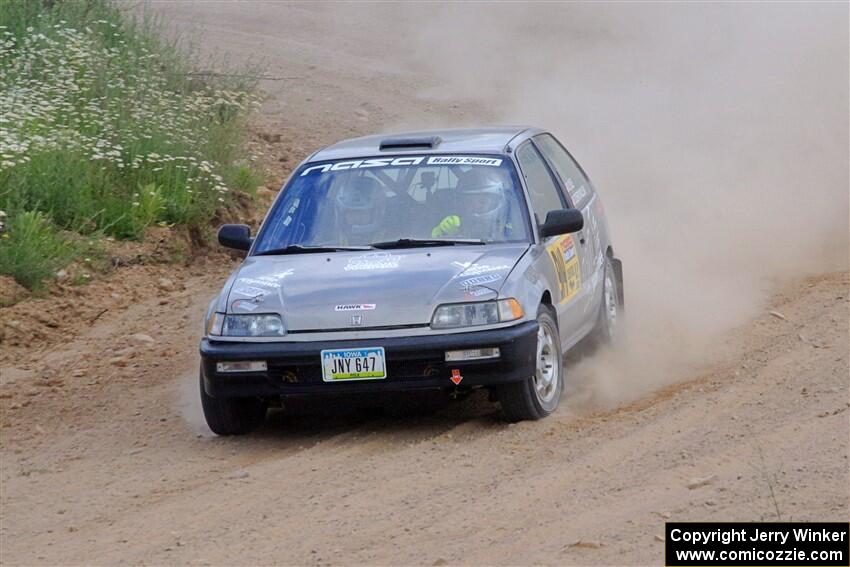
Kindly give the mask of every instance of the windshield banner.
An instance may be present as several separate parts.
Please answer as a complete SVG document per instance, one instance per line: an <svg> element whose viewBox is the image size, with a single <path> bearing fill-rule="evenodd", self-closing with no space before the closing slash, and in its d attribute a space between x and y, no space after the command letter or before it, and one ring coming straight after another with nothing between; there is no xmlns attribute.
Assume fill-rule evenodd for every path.
<svg viewBox="0 0 850 567"><path fill-rule="evenodd" d="M501 165L503 159L477 156L466 156L444 155L442 156L412 156L362 159L327 163L306 168L300 175L304 176L316 172L324 173L330 171L336 171L352 169L393 167L421 165L456 165L489 166L497 167Z"/></svg>

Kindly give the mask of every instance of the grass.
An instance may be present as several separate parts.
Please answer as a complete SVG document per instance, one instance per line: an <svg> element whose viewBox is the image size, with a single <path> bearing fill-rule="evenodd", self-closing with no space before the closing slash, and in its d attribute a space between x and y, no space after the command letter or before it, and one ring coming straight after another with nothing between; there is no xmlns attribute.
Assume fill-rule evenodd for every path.
<svg viewBox="0 0 850 567"><path fill-rule="evenodd" d="M164 41L160 22L151 18L129 18L108 0L6 0L0 3L0 208L8 214L7 238L0 239L0 274L10 274L25 287L34 288L50 275L44 268L74 255L56 254L62 230L87 235L139 238L150 224L202 225L209 222L216 209L228 203L232 190L252 191L259 180L242 148L246 117L258 103L251 83L217 76L202 79L192 73L192 56L177 42ZM34 230L43 237L25 245L16 231ZM9 251L14 246L25 246L27 250Z"/></svg>
<svg viewBox="0 0 850 567"><path fill-rule="evenodd" d="M12 276L19 284L31 289L36 286L43 280L51 276L72 259L77 251L74 243L59 236L46 214L36 211L28 211L15 216L10 219L0 247L0 266L5 274Z"/></svg>

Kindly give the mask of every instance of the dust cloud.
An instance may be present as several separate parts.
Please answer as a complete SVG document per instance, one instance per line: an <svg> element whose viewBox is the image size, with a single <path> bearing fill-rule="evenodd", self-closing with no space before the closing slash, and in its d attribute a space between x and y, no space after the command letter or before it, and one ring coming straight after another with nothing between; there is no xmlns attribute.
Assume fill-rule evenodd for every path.
<svg viewBox="0 0 850 567"><path fill-rule="evenodd" d="M613 233L615 252L624 260L628 317L625 337L618 349L578 363L570 378L580 397L604 405L622 402L688 375L690 370L717 359L723 335L760 312L777 282L814 273L848 268L848 5L799 3L609 4L600 5L507 4L429 5L425 8L396 8L393 30L406 36L395 56L408 58L408 65L433 77L437 84L424 86L419 95L425 100L453 101L472 109L471 122L490 115L493 123L529 123L551 129L587 168L604 201ZM425 125L413 117L396 127L450 126L432 119Z"/></svg>
<svg viewBox="0 0 850 567"><path fill-rule="evenodd" d="M724 356L724 339L730 331L763 311L771 292L782 282L809 274L847 269L850 246L848 180L848 5L844 3L525 3L364 3L287 6L287 17L297 18L321 40L318 47L293 31L293 42L318 51L316 75L338 73L370 84L368 103L415 94L415 99L396 106L405 110L383 126L385 130L491 124L534 124L553 130L589 172L605 203L617 255L624 260L627 309L626 331L617 350L586 359L569 369L574 396L604 405L625 401L687 376ZM353 108L361 91L351 91L345 102ZM269 12L256 14L278 33Z"/></svg>

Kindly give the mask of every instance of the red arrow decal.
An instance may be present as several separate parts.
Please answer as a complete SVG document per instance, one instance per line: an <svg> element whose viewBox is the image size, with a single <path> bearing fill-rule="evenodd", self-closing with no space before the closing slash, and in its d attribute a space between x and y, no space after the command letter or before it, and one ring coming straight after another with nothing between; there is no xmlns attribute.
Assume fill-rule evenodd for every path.
<svg viewBox="0 0 850 567"><path fill-rule="evenodd" d="M452 375L450 379L455 385L459 385L463 378L460 373L460 369L452 369Z"/></svg>

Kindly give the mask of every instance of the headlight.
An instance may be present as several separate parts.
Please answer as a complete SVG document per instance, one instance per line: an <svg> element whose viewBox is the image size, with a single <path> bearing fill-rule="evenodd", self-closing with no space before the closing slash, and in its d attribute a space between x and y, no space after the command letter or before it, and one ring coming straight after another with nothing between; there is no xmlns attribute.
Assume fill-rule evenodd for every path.
<svg viewBox="0 0 850 567"><path fill-rule="evenodd" d="M492 301L441 305L435 310L430 326L435 329L443 329L484 325L516 320L523 316L523 311L517 299L510 298L496 301Z"/></svg>
<svg viewBox="0 0 850 567"><path fill-rule="evenodd" d="M255 337L264 337L285 336L285 331L281 317L275 314L227 315L219 313L213 313L207 326L208 334L216 336Z"/></svg>
<svg viewBox="0 0 850 567"><path fill-rule="evenodd" d="M206 335L220 336L222 334L222 330L224 318L224 314L217 312L213 312L208 319L206 325Z"/></svg>

